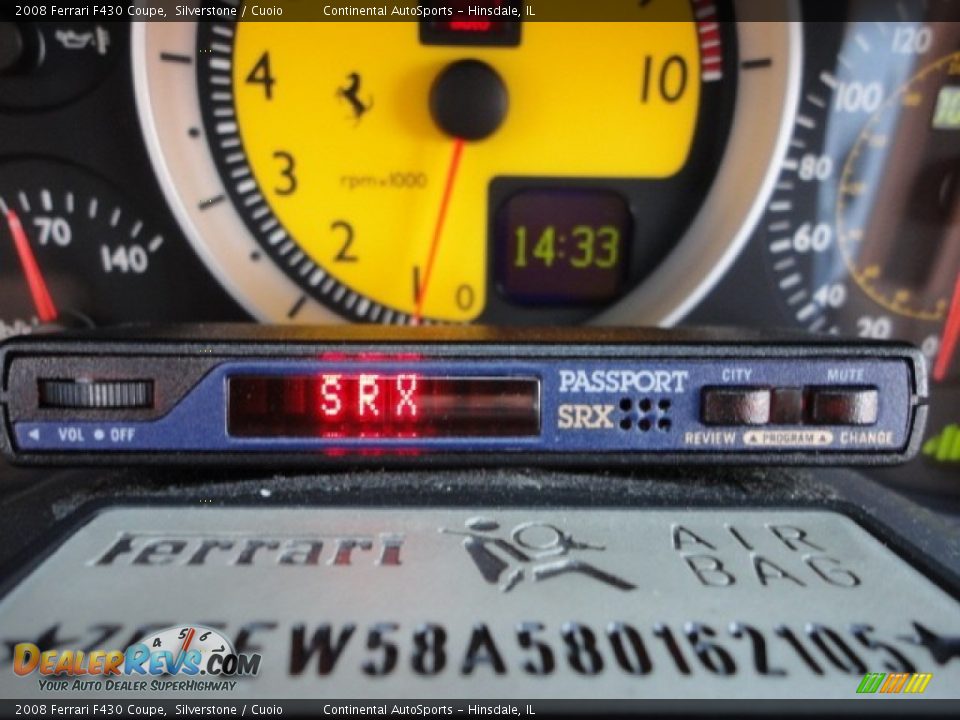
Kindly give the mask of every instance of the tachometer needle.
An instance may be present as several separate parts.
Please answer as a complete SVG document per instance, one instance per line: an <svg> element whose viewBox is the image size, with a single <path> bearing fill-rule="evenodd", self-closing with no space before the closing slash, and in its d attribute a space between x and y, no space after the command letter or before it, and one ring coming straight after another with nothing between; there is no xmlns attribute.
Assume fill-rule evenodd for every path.
<svg viewBox="0 0 960 720"><path fill-rule="evenodd" d="M448 169L443 193L422 281L419 290L413 320L414 325L419 325L422 319L424 302L426 297L442 233L456 178L462 152L465 142L463 138L455 138L452 154Z"/></svg>
<svg viewBox="0 0 960 720"><path fill-rule="evenodd" d="M960 272L956 279L951 303L943 333L940 347L933 371L933 379L939 382L945 380L960 338Z"/></svg>
<svg viewBox="0 0 960 720"><path fill-rule="evenodd" d="M28 238L19 218L13 209L8 209L6 215L7 226L13 238L17 253L22 266L39 320L44 323L54 322L58 316L58 312L54 304Z"/></svg>

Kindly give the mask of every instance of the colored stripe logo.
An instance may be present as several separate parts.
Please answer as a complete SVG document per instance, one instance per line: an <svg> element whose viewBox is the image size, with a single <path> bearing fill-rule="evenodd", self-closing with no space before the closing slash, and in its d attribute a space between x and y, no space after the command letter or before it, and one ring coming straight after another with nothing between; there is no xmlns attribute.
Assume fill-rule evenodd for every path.
<svg viewBox="0 0 960 720"><path fill-rule="evenodd" d="M938 462L960 462L960 425L952 424L945 427L940 434L927 440L923 447L923 454Z"/></svg>
<svg viewBox="0 0 960 720"><path fill-rule="evenodd" d="M868 673L863 678L857 689L857 694L922 694L933 677L933 673Z"/></svg>

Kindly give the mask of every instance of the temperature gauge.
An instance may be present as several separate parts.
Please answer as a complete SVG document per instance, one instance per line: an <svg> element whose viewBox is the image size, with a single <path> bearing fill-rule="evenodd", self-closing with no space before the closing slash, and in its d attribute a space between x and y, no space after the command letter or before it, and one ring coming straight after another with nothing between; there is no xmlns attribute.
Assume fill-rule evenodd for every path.
<svg viewBox="0 0 960 720"><path fill-rule="evenodd" d="M0 338L30 332L45 325L55 328L112 324L127 321L169 321L207 315L205 308L196 308L197 291L210 283L178 235L171 235L132 208L124 196L103 180L73 166L46 160L32 159L9 162L0 166ZM187 294L177 289L191 288Z"/></svg>

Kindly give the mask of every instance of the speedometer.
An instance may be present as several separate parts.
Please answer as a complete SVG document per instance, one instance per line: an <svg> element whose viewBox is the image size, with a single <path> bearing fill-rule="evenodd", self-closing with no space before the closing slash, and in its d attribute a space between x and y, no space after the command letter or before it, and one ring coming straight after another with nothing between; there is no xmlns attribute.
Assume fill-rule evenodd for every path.
<svg viewBox="0 0 960 720"><path fill-rule="evenodd" d="M557 324L591 320L626 323L672 321L716 280L735 255L772 177L772 164L785 147L784 121L794 92L796 29L786 23L728 23L738 6L710 0L637 3L636 22L536 22L445 23L432 21L275 23L271 22L153 23L139 26L134 33L138 102L153 161L172 205L192 242L225 286L261 320L302 322L340 319L393 323L424 321Z"/></svg>
<svg viewBox="0 0 960 720"><path fill-rule="evenodd" d="M960 302L960 234L956 231L960 210L960 22L955 2L909 3L855 2L850 25L822 26L807 58L806 82L790 150L761 228L774 277L788 310L798 323L812 330L865 337L909 339L919 345L930 360L936 380L957 372L949 368L956 330L950 330L951 305Z"/></svg>

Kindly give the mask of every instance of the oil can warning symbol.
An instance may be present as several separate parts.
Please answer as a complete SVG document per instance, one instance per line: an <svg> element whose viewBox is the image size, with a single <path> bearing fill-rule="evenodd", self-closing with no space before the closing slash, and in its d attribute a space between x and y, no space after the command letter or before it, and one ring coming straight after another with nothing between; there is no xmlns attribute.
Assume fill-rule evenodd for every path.
<svg viewBox="0 0 960 720"><path fill-rule="evenodd" d="M84 32L78 32L74 29L56 30L55 39L65 50L82 51L89 47L101 55L106 55L110 44L110 35L107 29L97 25L91 30Z"/></svg>
<svg viewBox="0 0 960 720"><path fill-rule="evenodd" d="M509 592L525 579L540 582L564 575L579 574L624 591L635 590L635 585L588 562L569 555L582 551L603 552L606 546L593 545L575 540L572 535L551 524L543 522L527 522L516 525L508 535L500 533L500 524L491 518L477 517L465 521L465 531L440 528L441 533L463 537L463 546L485 580L491 584L498 584L501 592Z"/></svg>

